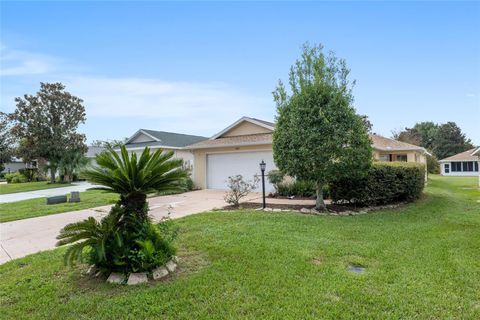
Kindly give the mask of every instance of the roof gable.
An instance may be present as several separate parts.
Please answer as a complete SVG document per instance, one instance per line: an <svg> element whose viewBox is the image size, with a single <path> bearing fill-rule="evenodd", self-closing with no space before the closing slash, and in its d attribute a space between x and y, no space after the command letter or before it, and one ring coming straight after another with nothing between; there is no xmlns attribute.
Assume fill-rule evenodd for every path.
<svg viewBox="0 0 480 320"><path fill-rule="evenodd" d="M270 122L248 117L243 117L238 120L223 130L216 134L210 138L212 140L220 138L240 136L249 135L260 134L264 134L273 132L274 128L274 124Z"/></svg>
<svg viewBox="0 0 480 320"><path fill-rule="evenodd" d="M440 162L457 161L479 161L480 159L478 155L477 148L473 148L457 154L451 156L440 160Z"/></svg>
<svg viewBox="0 0 480 320"><path fill-rule="evenodd" d="M150 146L180 148L208 139L208 138L200 136L191 135L169 132L159 131L144 129L139 129L126 143L127 150L129 148Z"/></svg>
<svg viewBox="0 0 480 320"><path fill-rule="evenodd" d="M372 148L382 151L419 151L426 152L426 150L422 147L411 144L404 142L388 138L375 134L369 134L370 138L372 142Z"/></svg>

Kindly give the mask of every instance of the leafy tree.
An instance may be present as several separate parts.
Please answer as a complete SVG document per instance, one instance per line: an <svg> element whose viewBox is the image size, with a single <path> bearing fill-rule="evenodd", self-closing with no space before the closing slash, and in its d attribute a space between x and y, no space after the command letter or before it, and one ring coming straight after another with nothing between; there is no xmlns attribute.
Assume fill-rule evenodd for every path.
<svg viewBox="0 0 480 320"><path fill-rule="evenodd" d="M343 59L339 59L332 53L325 56L322 45L314 46L305 43L301 57L291 68L289 75L289 86L291 91L289 94L281 80L273 93L277 106L277 124L273 136L273 146L275 163L282 172L299 179L315 181L317 198L316 203L316 208L323 211L326 207L323 198L323 187L331 181L344 176L363 176L372 163L372 149L364 119L355 112L351 90L353 84L348 80L349 71Z"/></svg>
<svg viewBox="0 0 480 320"><path fill-rule="evenodd" d="M103 147L108 149L113 148L119 148L123 145L125 145L128 139L127 137L126 137L122 139L104 140L96 140L92 141L91 145L94 146L99 147Z"/></svg>
<svg viewBox="0 0 480 320"><path fill-rule="evenodd" d="M92 218L68 225L60 231L58 246L69 244L73 244L67 251L65 257L67 261L72 262L82 259L85 247L90 249L89 262L106 271L120 271L127 272L148 271L170 259L174 252L170 242L174 239L164 227L158 228L150 222L148 215L148 205L146 199L148 193L158 192L181 191L186 174L182 167L182 159L173 159L173 152L165 152L158 150L152 154L147 146L139 157L135 153L129 154L123 145L119 154L112 150L98 154L96 158L97 166L86 170L82 173L90 182L103 186L96 189L119 194L120 199L107 216L99 224Z"/></svg>
<svg viewBox="0 0 480 320"><path fill-rule="evenodd" d="M440 160L458 153L465 151L474 147L471 142L456 124L455 122L448 122L445 124L440 125L436 133L435 138L432 144L433 151Z"/></svg>
<svg viewBox="0 0 480 320"><path fill-rule="evenodd" d="M63 182L69 182L73 181L74 174L78 173L79 171L87 166L90 160L82 153L77 151L73 151L65 153L57 165L58 170L63 177Z"/></svg>
<svg viewBox="0 0 480 320"><path fill-rule="evenodd" d="M420 146L422 145L422 137L419 131L413 128L405 128L405 130L393 133L393 138L396 140L404 142L415 145Z"/></svg>
<svg viewBox="0 0 480 320"><path fill-rule="evenodd" d="M394 132L392 137L397 140L416 145L421 146L431 151L439 127L440 126L432 122L421 122L415 124L413 128L406 128L402 131Z"/></svg>
<svg viewBox="0 0 480 320"><path fill-rule="evenodd" d="M3 171L5 163L10 162L13 155L13 138L10 133L10 129L8 124L8 120L6 114L0 112L0 172Z"/></svg>
<svg viewBox="0 0 480 320"><path fill-rule="evenodd" d="M78 126L86 121L85 109L83 105L83 100L65 91L65 86L60 83L41 83L39 91L34 95L26 95L15 98L16 106L16 110L9 116L13 123L12 134L21 141L18 153L25 160L30 160L33 158L46 158L51 164L58 163L67 152L86 152L87 148L85 144L85 135L77 133ZM56 171L54 167L50 170L51 178L51 183L55 182L55 175Z"/></svg>

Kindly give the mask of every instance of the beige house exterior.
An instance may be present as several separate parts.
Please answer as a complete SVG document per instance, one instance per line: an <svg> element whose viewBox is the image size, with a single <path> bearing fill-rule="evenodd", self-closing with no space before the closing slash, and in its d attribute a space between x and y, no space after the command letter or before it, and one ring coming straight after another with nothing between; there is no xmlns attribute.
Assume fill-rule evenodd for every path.
<svg viewBox="0 0 480 320"><path fill-rule="evenodd" d="M243 117L209 139L198 142L185 148L192 152L194 159L194 167L192 177L195 184L198 188L225 189L227 178L232 175L241 174L248 179L252 179L255 174L260 174L259 164L263 159L267 164L267 172L276 168L273 161L272 136L274 129L275 123L247 117ZM426 156L427 152L424 148L376 135L370 135L374 152L373 156L376 161L400 161L421 163L426 165ZM274 189L267 184L267 191Z"/></svg>

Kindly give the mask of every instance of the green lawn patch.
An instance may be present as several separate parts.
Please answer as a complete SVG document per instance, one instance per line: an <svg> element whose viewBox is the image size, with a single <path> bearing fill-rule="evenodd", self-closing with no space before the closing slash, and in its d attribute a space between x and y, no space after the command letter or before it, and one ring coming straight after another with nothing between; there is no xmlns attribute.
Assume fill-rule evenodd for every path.
<svg viewBox="0 0 480 320"><path fill-rule="evenodd" d="M80 192L81 202L77 203L65 203L49 205L46 205L46 198L40 198L0 204L0 222L4 222L30 218L35 217L78 210L90 208L115 203L119 199L117 195L97 190L89 190L81 193Z"/></svg>
<svg viewBox="0 0 480 320"><path fill-rule="evenodd" d="M176 244L179 248L180 272L163 282L135 287L110 285L81 275L82 266L71 268L63 265L62 257L63 249L32 255L0 266L0 308L5 319L237 319L413 319L480 319L480 203L480 191L475 189L476 178L450 178L434 176L426 189L426 196L416 203L404 206L400 209L355 216L317 216L294 213L266 213L254 211L216 212L194 215L178 220L181 232ZM365 267L365 273L348 272L350 266Z"/></svg>
<svg viewBox="0 0 480 320"><path fill-rule="evenodd" d="M47 189L55 188L66 187L70 186L72 184L62 183L58 183L52 184L45 181L41 181L37 182L16 183L4 184L0 184L0 195L5 194L9 194L14 193L31 191Z"/></svg>

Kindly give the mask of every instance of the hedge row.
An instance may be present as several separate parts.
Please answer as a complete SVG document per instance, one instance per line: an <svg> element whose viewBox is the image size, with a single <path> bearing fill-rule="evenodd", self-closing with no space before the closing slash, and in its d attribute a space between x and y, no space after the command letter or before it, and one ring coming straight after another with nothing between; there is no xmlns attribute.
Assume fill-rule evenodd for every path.
<svg viewBox="0 0 480 320"><path fill-rule="evenodd" d="M389 163L380 162L375 163L364 178L353 178L343 179L335 181L330 184L330 197L334 203L348 203L365 206L380 205L398 202L413 201L417 199L421 196L425 183L425 169L424 165L416 163L390 162Z"/></svg>

